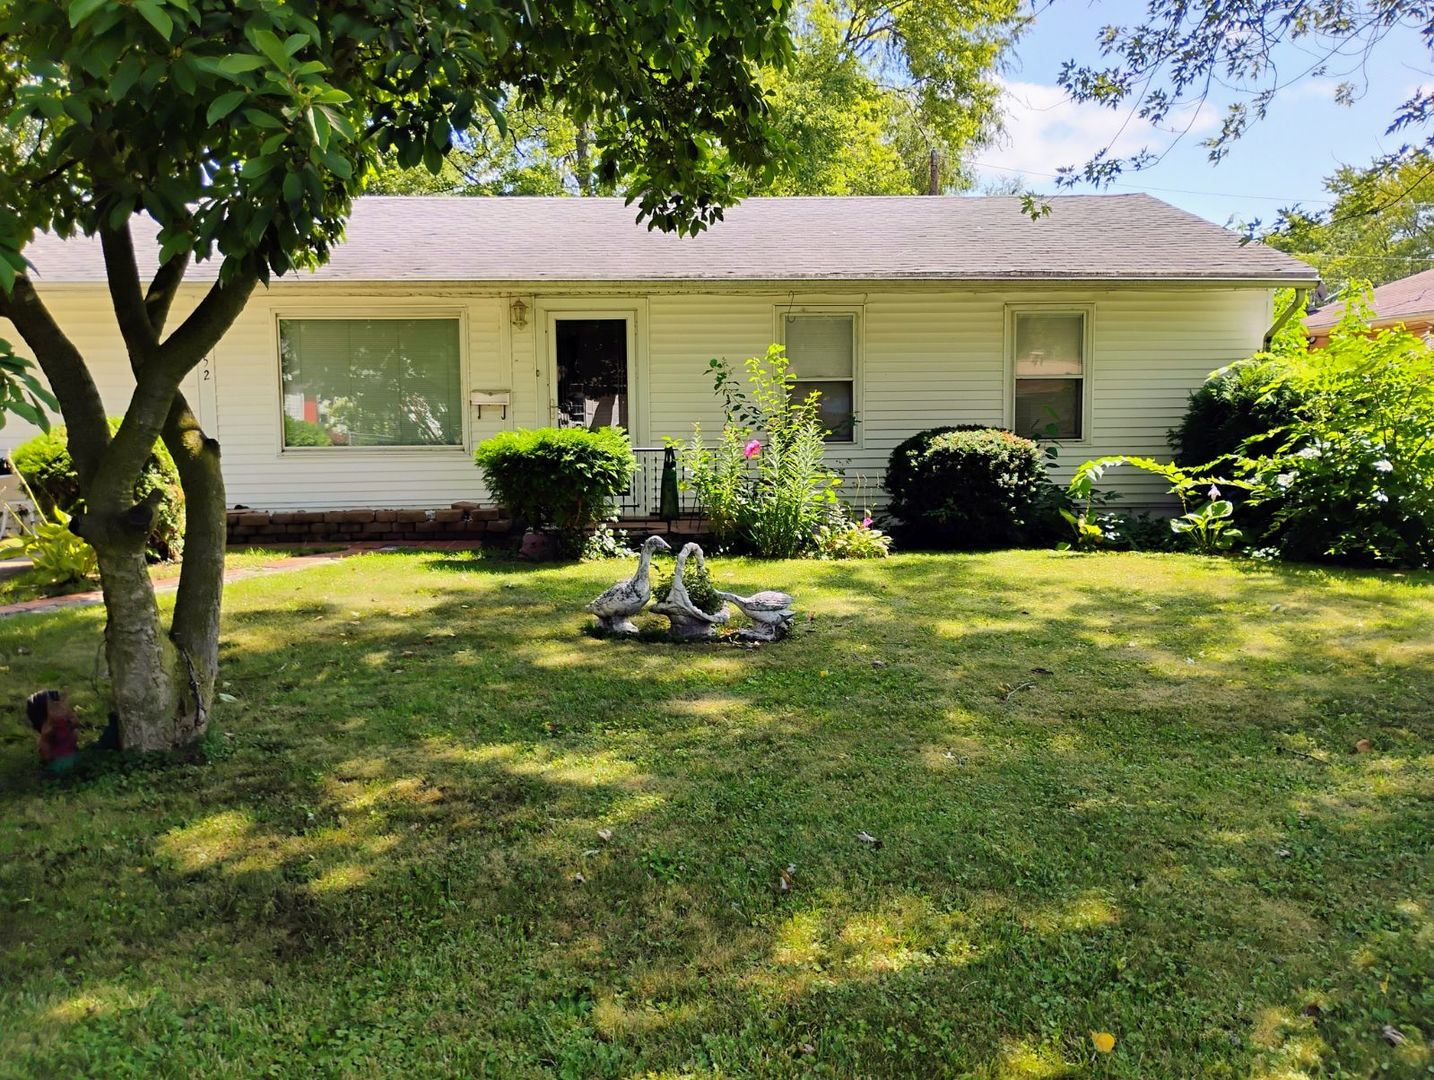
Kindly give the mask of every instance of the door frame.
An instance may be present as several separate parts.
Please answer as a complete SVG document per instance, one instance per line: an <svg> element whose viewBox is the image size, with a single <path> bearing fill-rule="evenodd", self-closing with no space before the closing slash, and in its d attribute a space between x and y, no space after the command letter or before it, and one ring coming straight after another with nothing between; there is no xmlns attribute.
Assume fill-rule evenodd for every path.
<svg viewBox="0 0 1434 1080"><path fill-rule="evenodd" d="M647 361L645 343L646 303L636 298L575 297L536 300L536 321L539 334L540 383L537 406L539 424L550 425L557 421L556 391L557 385L556 322L560 319L621 319L627 323L628 410L628 434L633 446L641 446L648 435L648 413L645 389Z"/></svg>

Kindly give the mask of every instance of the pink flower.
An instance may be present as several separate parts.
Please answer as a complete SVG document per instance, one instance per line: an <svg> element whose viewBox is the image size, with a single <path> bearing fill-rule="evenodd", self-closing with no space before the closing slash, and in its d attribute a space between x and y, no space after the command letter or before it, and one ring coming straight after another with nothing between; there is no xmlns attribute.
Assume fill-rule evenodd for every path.
<svg viewBox="0 0 1434 1080"><path fill-rule="evenodd" d="M873 523L873 518L869 516L864 517L861 523L863 528L870 528Z"/></svg>
<svg viewBox="0 0 1434 1080"><path fill-rule="evenodd" d="M759 455L762 445L759 440L754 439L747 443L744 449L744 457L749 460Z"/></svg>

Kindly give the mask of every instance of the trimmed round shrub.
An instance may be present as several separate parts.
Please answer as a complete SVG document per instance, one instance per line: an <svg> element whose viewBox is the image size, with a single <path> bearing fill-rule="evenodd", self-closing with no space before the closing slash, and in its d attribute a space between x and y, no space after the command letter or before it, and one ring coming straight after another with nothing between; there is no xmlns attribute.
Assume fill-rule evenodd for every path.
<svg viewBox="0 0 1434 1080"><path fill-rule="evenodd" d="M904 492L910 488L913 475L914 461L923 454L935 438L952 432L990 430L989 425L957 425L953 426L941 426L923 430L901 442L890 452L884 485L894 500L900 498L896 492Z"/></svg>
<svg viewBox="0 0 1434 1080"><path fill-rule="evenodd" d="M959 548L983 548L1023 542L1039 515L1044 491L1048 486L1044 456L1036 442L998 428L957 428L921 433L895 449L887 481L892 510L903 522L910 541Z"/></svg>
<svg viewBox="0 0 1434 1080"><path fill-rule="evenodd" d="M475 459L494 498L517 519L534 528L552 526L570 540L609 516L614 498L627 488L637 465L628 438L621 429L544 428L503 432L476 446Z"/></svg>
<svg viewBox="0 0 1434 1080"><path fill-rule="evenodd" d="M1277 381L1284 368L1275 360L1253 358L1235 363L1212 374L1203 385L1189 395L1186 412L1179 426L1168 433L1167 438L1177 464L1186 469L1195 468L1239 452L1246 440L1257 439L1250 448L1255 456L1278 446L1279 436L1264 441L1256 438L1291 422L1298 415L1302 402L1301 395L1285 381Z"/></svg>
<svg viewBox="0 0 1434 1080"><path fill-rule="evenodd" d="M58 426L20 445L10 455L12 463L28 485L44 513L50 515L57 508L71 514L82 509L79 482L68 448L66 427ZM177 469L167 448L158 441L142 470L134 492L136 502L143 500L156 490L161 493L154 525L147 543L148 556L161 562L182 558L185 523L184 497ZM111 433L119 430L120 418L109 418Z"/></svg>

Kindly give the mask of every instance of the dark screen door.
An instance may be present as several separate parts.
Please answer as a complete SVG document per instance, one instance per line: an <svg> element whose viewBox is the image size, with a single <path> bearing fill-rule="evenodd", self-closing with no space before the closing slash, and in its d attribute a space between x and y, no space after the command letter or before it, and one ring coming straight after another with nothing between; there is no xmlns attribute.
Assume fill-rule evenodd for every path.
<svg viewBox="0 0 1434 1080"><path fill-rule="evenodd" d="M561 318L556 320L556 390L557 424L564 427L583 427L590 430L613 426L628 428L628 344L627 321L621 318Z"/></svg>

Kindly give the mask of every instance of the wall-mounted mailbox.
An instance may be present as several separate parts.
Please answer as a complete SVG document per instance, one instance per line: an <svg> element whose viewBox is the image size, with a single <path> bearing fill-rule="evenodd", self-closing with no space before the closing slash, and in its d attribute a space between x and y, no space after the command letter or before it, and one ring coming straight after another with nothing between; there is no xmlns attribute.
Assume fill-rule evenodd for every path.
<svg viewBox="0 0 1434 1080"><path fill-rule="evenodd" d="M500 407L502 411L502 418L506 419L507 409L511 403L511 392L507 390L473 390L470 395L470 404L478 410L481 419L483 407Z"/></svg>

